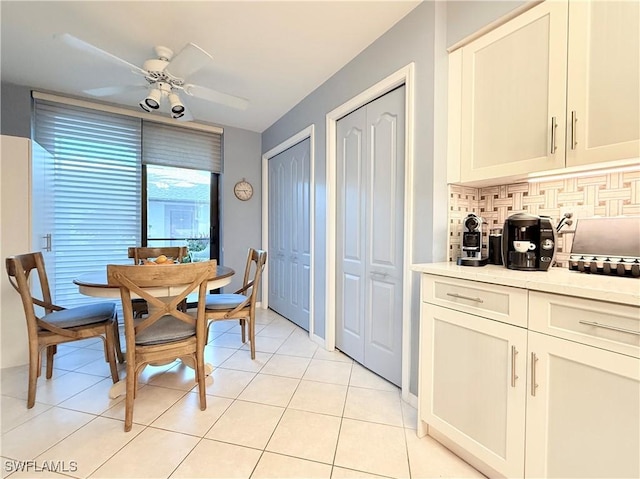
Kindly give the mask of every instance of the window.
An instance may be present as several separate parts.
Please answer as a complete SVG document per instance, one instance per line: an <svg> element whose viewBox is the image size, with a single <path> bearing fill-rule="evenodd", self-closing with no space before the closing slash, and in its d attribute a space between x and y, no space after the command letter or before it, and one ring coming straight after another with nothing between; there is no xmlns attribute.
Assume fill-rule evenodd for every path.
<svg viewBox="0 0 640 479"><path fill-rule="evenodd" d="M152 165L145 165L146 203L146 242L147 246L179 246L187 244L190 253L189 260L197 260L218 259L217 252L218 236L214 234L217 228L212 228L212 198L217 198L217 176L207 171ZM214 218L213 225L217 223Z"/></svg>
<svg viewBox="0 0 640 479"><path fill-rule="evenodd" d="M34 151L42 152L34 162L34 236L51 235L52 250L44 254L54 301L67 306L79 305L96 299L80 295L72 279L85 272L101 270L109 263L128 263L127 247L134 245L184 244L190 240L195 245L205 244L200 257L207 254L214 258L218 257L218 181L221 165L221 135L154 123L128 116L37 99L34 103Z"/></svg>
<svg viewBox="0 0 640 479"><path fill-rule="evenodd" d="M143 233L142 244L154 246L188 245L190 253L190 260L218 259L219 241L218 215L214 212L218 212L218 181L221 168L221 135L214 135L146 121L143 125L143 178L146 208L143 213Z"/></svg>

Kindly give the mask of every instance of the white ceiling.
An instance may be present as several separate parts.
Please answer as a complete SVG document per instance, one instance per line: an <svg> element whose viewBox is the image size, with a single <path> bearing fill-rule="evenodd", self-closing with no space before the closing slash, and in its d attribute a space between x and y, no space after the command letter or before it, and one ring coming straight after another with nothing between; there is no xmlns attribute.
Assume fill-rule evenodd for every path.
<svg viewBox="0 0 640 479"><path fill-rule="evenodd" d="M125 2L101 1L11 1L1 0L1 43L2 81L136 108L144 93L139 90L100 99L84 94L83 90L118 85L139 84L140 78L127 69L72 48L54 38L54 34L68 33L141 67L145 60L154 57L153 46L166 46L177 52L188 42L193 42L211 54L215 61L188 78L188 82L251 100L248 109L241 111L182 95L184 101L196 121L231 126L262 132L363 50L419 4L421 0L295 1L147 1Z"/></svg>

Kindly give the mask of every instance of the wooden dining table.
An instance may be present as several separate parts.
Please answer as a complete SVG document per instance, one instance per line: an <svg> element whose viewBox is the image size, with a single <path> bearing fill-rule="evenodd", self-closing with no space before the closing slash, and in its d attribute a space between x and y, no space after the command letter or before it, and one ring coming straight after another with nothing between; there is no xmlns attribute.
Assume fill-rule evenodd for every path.
<svg viewBox="0 0 640 479"><path fill-rule="evenodd" d="M73 283L77 285L80 293L88 296L104 298L120 298L120 289L117 284L108 284L106 266L104 270L85 273L74 279ZM229 284L235 272L232 268L218 265L216 271L216 276L208 281L207 286L207 290L214 290L225 286ZM171 299L173 297L183 292L184 287L179 286L167 287L144 288L154 297ZM113 399L118 397L126 392L126 384L125 380L120 380L112 386L109 393L109 397ZM189 358L179 358L185 365L191 368L195 366ZM205 364L205 374L210 375L213 370L212 364ZM132 292L132 298L138 298L139 296ZM145 267L163 267L160 265L156 266L143 266Z"/></svg>
<svg viewBox="0 0 640 479"><path fill-rule="evenodd" d="M80 293L88 296L108 298L120 298L120 290L118 285L108 283L107 278L106 266L104 270L85 273L74 279L73 283L77 285ZM232 268L218 265L216 271L216 276L208 281L207 288L211 291L225 286L229 284L235 272ZM154 288L148 288L144 291L149 291L153 296L160 297L171 297L182 292L183 288L179 287L159 287ZM132 292L132 298L137 298L139 297ZM145 266L150 268L155 267L163 267L159 265L157 266Z"/></svg>

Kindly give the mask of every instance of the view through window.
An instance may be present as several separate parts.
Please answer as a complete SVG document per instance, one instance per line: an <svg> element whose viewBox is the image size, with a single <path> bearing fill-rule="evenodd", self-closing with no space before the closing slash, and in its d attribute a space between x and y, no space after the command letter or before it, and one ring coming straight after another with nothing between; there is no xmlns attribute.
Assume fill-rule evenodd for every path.
<svg viewBox="0 0 640 479"><path fill-rule="evenodd" d="M205 171L147 164L146 169L146 233L148 246L187 246L189 251L188 261L199 261L211 259L211 211L212 173Z"/></svg>

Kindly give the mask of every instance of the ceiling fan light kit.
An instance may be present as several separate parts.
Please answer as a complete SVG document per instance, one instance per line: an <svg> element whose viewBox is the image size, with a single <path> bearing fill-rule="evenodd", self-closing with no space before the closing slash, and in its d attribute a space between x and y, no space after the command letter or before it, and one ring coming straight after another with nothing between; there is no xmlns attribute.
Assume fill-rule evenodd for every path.
<svg viewBox="0 0 640 479"><path fill-rule="evenodd" d="M162 90L159 88L154 88L149 91L148 96L144 99L144 103L149 109L142 107L147 111L155 110L159 108L162 100L163 94Z"/></svg>
<svg viewBox="0 0 640 479"><path fill-rule="evenodd" d="M171 92L168 96L170 104L172 116L175 115L183 115L185 111L185 107L182 103L179 97L176 93Z"/></svg>
<svg viewBox="0 0 640 479"><path fill-rule="evenodd" d="M148 91L146 97L139 102L139 106L146 112L150 113L161 109L164 104L168 103L170 115L174 119L188 120L192 119L178 93L183 90L187 95L215 103L243 110L247 108L249 102L245 99L226 94L201 86L184 83L186 78L200 69L214 59L208 53L193 43L189 43L174 57L173 51L167 47L159 46L155 47L156 58L145 61L142 68L134 65L91 44L65 33L54 36L72 47L126 67L135 74L142 75L148 84ZM120 88L109 87L84 91L97 97L116 93Z"/></svg>

